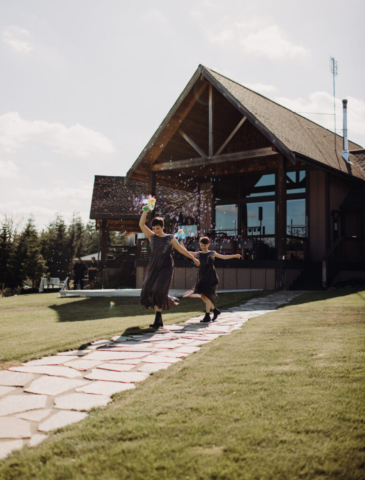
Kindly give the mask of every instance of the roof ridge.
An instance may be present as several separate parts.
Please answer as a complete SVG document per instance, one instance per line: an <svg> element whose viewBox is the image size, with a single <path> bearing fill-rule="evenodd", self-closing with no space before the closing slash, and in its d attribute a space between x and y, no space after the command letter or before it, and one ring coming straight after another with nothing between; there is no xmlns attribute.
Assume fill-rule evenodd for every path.
<svg viewBox="0 0 365 480"><path fill-rule="evenodd" d="M304 116L277 102L267 97L260 93L255 91L228 77L208 67L201 65L204 68L216 74L245 89L282 108L303 119L308 121L332 134L335 134L339 138L343 139L343 134L342 136L323 126L312 120L311 120ZM353 141L349 139L350 142L362 148L362 146Z"/></svg>

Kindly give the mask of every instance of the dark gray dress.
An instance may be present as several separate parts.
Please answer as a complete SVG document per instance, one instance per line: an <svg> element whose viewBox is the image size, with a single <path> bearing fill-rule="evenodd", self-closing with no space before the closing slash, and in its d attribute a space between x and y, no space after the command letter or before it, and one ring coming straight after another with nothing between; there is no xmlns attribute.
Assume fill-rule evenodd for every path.
<svg viewBox="0 0 365 480"><path fill-rule="evenodd" d="M148 265L141 292L141 303L144 308L153 308L154 306L166 310L179 304L179 300L174 297L170 297L168 294L172 278L174 266L171 254L172 247L171 242L174 237L171 235L160 237L153 235L150 239L150 248L151 252Z"/></svg>
<svg viewBox="0 0 365 480"><path fill-rule="evenodd" d="M217 273L214 266L214 257L215 251L209 251L208 253L198 252L199 254L200 267L199 268L199 279L197 283L194 288L194 294L202 294L206 296L213 304L216 303L218 297L216 293L216 290L219 280Z"/></svg>
<svg viewBox="0 0 365 480"><path fill-rule="evenodd" d="M188 291L184 296L184 298L201 298L201 295L205 295L213 304L217 301L218 297L216 293L216 289L219 282L219 279L216 270L214 266L214 257L215 251L209 251L208 253L198 252L198 258L200 262L199 273L199 277L198 281L192 290Z"/></svg>

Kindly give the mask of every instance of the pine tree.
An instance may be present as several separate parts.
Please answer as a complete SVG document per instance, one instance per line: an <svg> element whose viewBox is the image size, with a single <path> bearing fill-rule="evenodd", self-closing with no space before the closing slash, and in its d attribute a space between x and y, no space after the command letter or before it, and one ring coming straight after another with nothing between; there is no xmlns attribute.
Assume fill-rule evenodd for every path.
<svg viewBox="0 0 365 480"><path fill-rule="evenodd" d="M78 258L84 254L83 245L83 240L84 226L81 217L76 213L74 213L70 224L67 230L67 235L68 253L70 260L70 267L74 263L74 259Z"/></svg>
<svg viewBox="0 0 365 480"><path fill-rule="evenodd" d="M42 231L41 236L42 255L46 260L48 269L51 277L56 277L62 280L71 274L71 260L68 248L68 242L67 229L64 220L61 215L57 214L54 220L50 222L46 230Z"/></svg>
<svg viewBox="0 0 365 480"><path fill-rule="evenodd" d="M16 266L15 270L17 278L17 283L21 285L29 278L34 288L41 278L47 271L47 266L45 261L41 252L41 245L37 230L36 229L33 218L30 217L24 229L19 236L17 243L14 262Z"/></svg>
<svg viewBox="0 0 365 480"><path fill-rule="evenodd" d="M3 297L5 287L6 288L13 288L17 286L14 280L14 267L13 263L14 257L14 245L11 240L10 235L6 227L4 225L0 234L0 288Z"/></svg>
<svg viewBox="0 0 365 480"><path fill-rule="evenodd" d="M82 239L82 255L96 254L96 258L99 246L99 232L100 231L96 230L95 222L89 221L86 225L83 232Z"/></svg>

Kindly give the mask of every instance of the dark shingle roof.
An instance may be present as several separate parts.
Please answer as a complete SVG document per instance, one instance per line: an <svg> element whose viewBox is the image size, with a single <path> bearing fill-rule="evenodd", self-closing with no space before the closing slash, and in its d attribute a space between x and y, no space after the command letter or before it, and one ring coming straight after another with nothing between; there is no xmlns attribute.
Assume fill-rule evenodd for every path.
<svg viewBox="0 0 365 480"><path fill-rule="evenodd" d="M364 173L364 177L365 175L365 149L360 149L358 150L350 151L350 161L357 164L362 170Z"/></svg>
<svg viewBox="0 0 365 480"><path fill-rule="evenodd" d="M90 215L90 219L98 219L133 220L140 217L141 211L141 202L142 196L147 196L147 192L146 183L133 180L129 180L127 187L125 184L125 177L107 176L95 176ZM156 199L157 197L156 211L162 215L170 215L175 211L178 213L182 212L193 215L196 204L196 194L167 187L157 185Z"/></svg>
<svg viewBox="0 0 365 480"><path fill-rule="evenodd" d="M365 172L358 164L356 158L351 159L354 164L349 172L348 164L340 157L343 150L343 137L336 135L337 155L334 149L334 135L331 131L255 92L229 79L210 69L203 67L208 73L212 77L246 110L253 115L258 122L268 130L286 147L292 152L301 154L320 163L365 180ZM362 148L358 145L349 141L349 150Z"/></svg>

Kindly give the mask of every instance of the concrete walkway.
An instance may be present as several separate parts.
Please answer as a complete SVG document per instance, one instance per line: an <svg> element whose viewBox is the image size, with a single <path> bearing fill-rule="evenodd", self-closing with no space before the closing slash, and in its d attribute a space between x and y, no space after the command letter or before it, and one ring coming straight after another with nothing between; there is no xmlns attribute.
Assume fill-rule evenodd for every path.
<svg viewBox="0 0 365 480"><path fill-rule="evenodd" d="M141 289L102 289L98 290L61 290L58 295L62 298L79 297L140 297L141 293ZM169 295L174 297L181 298L187 291L187 289L169 289ZM246 289L244 290L218 290L217 293L236 293L252 291L259 291L262 289Z"/></svg>
<svg viewBox="0 0 365 480"><path fill-rule="evenodd" d="M152 373L167 368L172 364L182 361L184 357L199 350L201 346L222 335L226 335L239 328L249 319L275 310L280 305L287 303L297 296L305 292L284 292L280 291L264 297L252 299L243 305L223 311L216 322L205 324L200 323L202 316L190 319L186 322L167 326L154 333L126 336L114 336L112 341L102 340L93 343L86 350L62 352L57 355L27 362L21 366L0 371L0 458L4 458L13 450L21 448L25 445L34 446L45 440L48 432L82 420L90 409L107 405L115 393L135 388L135 384L144 380Z"/></svg>

